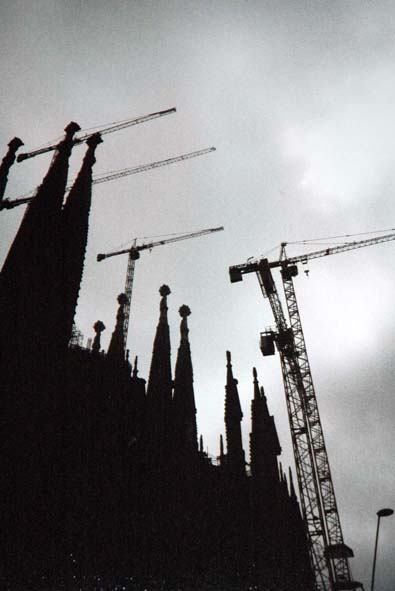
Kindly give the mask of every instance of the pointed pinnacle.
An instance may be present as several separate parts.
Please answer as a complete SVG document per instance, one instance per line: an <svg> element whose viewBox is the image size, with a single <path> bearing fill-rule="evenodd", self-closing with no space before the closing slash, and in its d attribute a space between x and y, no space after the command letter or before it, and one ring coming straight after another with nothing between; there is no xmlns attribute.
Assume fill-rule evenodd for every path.
<svg viewBox="0 0 395 591"><path fill-rule="evenodd" d="M203 445L203 437L204 436L200 435L199 442L199 451L203 453L204 446Z"/></svg>
<svg viewBox="0 0 395 591"><path fill-rule="evenodd" d="M290 466L289 468L289 472L290 488L291 498L295 498L296 500L296 494L294 486L293 477L292 472Z"/></svg>
<svg viewBox="0 0 395 591"><path fill-rule="evenodd" d="M258 400L260 399L260 395L259 384L257 377L257 371L255 367L253 367L253 375L254 393L254 400Z"/></svg>

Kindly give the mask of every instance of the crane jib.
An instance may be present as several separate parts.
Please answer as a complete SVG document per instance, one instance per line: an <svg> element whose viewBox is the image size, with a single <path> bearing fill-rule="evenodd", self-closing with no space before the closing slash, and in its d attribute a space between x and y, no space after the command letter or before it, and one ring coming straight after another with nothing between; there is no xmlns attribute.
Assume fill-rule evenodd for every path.
<svg viewBox="0 0 395 591"><path fill-rule="evenodd" d="M110 173L100 175L93 178L92 184L98 184L125 177L131 175L147 171L164 166L204 155L212 152L216 150L214 146L204 149L148 164L139 166ZM30 193L19 197L13 200L3 199L0 203L0 211L4 209L10 209L30 202L33 198L35 194L35 190ZM72 183L65 188L68 190L72 187Z"/></svg>
<svg viewBox="0 0 395 591"><path fill-rule="evenodd" d="M139 251L150 250L155 247L158 246L172 243L192 238L201 236L215 232L224 230L223 226L219 227L206 229L192 233L185 234L173 237L168 239L164 239L159 241L147 243L140 245L134 245L128 248L122 250L116 251L106 254L101 254L101 253L97 255L97 261L101 261L107 258L118 255L128 253L137 260L139 257Z"/></svg>
<svg viewBox="0 0 395 591"><path fill-rule="evenodd" d="M113 124L106 127L98 128L93 132L86 133L83 135L74 139L72 144L77 145L83 143L95 133L106 134L121 130L142 123L167 115L171 114L176 112L176 107L171 108L132 119L121 121ZM21 162L32 157L55 150L58 146L58 142L55 142L50 145L43 148L37 149L27 153L22 153L18 155L17 162Z"/></svg>
<svg viewBox="0 0 395 591"><path fill-rule="evenodd" d="M374 238L358 241L347 242L340 245L304 254L275 261L270 261L268 264L270 268L280 268L284 269L288 268L292 265L294 266L298 263L305 263L313 259L340 253L355 249L361 248L395 240L395 233L391 233L383 236L378 236ZM260 259L249 262L229 267L229 271L231 278L231 282L242 281L241 275L258 271L260 263L268 259Z"/></svg>

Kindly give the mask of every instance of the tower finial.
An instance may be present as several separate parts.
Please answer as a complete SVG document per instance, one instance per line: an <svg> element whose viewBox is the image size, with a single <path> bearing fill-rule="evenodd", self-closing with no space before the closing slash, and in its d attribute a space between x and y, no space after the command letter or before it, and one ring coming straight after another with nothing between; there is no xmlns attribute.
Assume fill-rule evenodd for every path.
<svg viewBox="0 0 395 591"><path fill-rule="evenodd" d="M103 142L102 138L100 133L96 133L92 135L87 139L86 144L90 147L94 148L99 144Z"/></svg>
<svg viewBox="0 0 395 591"><path fill-rule="evenodd" d="M191 313L191 312L190 308L186 305L182 305L179 309L179 313L182 319L180 324L181 340L188 340L188 331L189 333L188 327L187 318Z"/></svg>
<svg viewBox="0 0 395 591"><path fill-rule="evenodd" d="M164 284L160 287L159 292L162 297L164 297L170 294L171 292L170 287L165 284Z"/></svg>
<svg viewBox="0 0 395 591"><path fill-rule="evenodd" d="M66 131L66 136L70 135L71 137L75 133L81 130L81 127L75 122L71 121L64 129L65 133Z"/></svg>
<svg viewBox="0 0 395 591"><path fill-rule="evenodd" d="M101 332L105 331L105 326L103 322L99 319L93 326L94 329L96 334L95 335L94 340L92 346L92 351L97 352L99 352L101 347L100 338L101 340Z"/></svg>
<svg viewBox="0 0 395 591"><path fill-rule="evenodd" d="M187 318L191 313L191 312L190 308L186 305L182 305L179 309L179 313L182 318Z"/></svg>
<svg viewBox="0 0 395 591"><path fill-rule="evenodd" d="M160 307L160 321L164 319L167 323L167 297L171 292L170 288L166 285L165 284L160 287L159 292L161 296Z"/></svg>
<svg viewBox="0 0 395 591"><path fill-rule="evenodd" d="M125 314L124 313L124 307L127 303L128 299L125 293L120 293L117 299L119 305L116 318L116 323L115 328L113 332L108 350L108 355L114 359L118 361L123 361L125 358L124 337L123 332Z"/></svg>
<svg viewBox="0 0 395 591"><path fill-rule="evenodd" d="M125 293L122 293L118 295L117 300L120 305L120 306L124 306L127 302L127 297Z"/></svg>

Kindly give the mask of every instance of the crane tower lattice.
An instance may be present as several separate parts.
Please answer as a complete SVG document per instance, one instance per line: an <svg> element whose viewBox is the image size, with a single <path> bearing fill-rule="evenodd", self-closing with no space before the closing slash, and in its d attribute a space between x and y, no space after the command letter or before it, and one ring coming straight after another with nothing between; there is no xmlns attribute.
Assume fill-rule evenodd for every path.
<svg viewBox="0 0 395 591"><path fill-rule="evenodd" d="M276 329L261 333L261 348L264 355L274 354L274 343L279 351L289 421L302 510L308 533L311 563L314 573L317 591L349 591L363 587L360 582L353 581L348 560L353 556L352 550L344 543L340 520L315 390L313 382L293 280L298 273L297 263L350 250L395 240L395 233L369 239L350 242L334 247L288 258L283 243L279 260L270 262L266 258L258 259L229 268L231 282L241 281L243 274L255 272L264 297L268 299L275 319ZM273 268L280 268L288 314L289 323L286 318L271 270Z"/></svg>

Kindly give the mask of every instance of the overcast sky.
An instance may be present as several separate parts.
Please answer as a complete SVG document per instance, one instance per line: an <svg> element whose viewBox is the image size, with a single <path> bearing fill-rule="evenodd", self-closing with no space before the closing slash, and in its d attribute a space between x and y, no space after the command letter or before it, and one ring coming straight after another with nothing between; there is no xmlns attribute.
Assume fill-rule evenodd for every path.
<svg viewBox="0 0 395 591"><path fill-rule="evenodd" d="M226 350L231 350L244 413L244 446L247 451L254 364L277 424L286 466L293 460L278 356L263 359L258 348L259 331L274 323L268 303L262 298L255 275L245 276L243 283L230 285L227 267L267 252L284 241L292 242L395 227L394 187L395 183L395 2L354 0L224 1L16 0L0 3L2 71L0 148L3 154L10 139L18 135L30 150L62 135L63 128L72 119L85 129L176 106L176 114L107 136L97 150L96 174L165 158L215 145L216 153L95 187L84 277L76 320L86 339L93 336L92 324L100 318L107 326L102 343L107 346L115 321L117 295L125 288L126 255L96 263L97 252L108 252L136 237L191 231L224 224L226 231L145 252L137 263L128 344L132 356L139 354L141 377L147 377L154 334L158 318L159 288L164 282L170 286L169 309L174 364L179 338L178 308L185 303L193 310L189 322L194 367L199 429L211 454L218 455L218 435L222 432ZM351 565L355 577L369 588L377 509L395 506L394 479L394 287L393 268L395 244L389 243L310 262L308 278L302 271L295 282L331 465L345 541L356 553ZM393 591L395 584L395 517L382 520L376 580L377 590ZM37 186L51 161L47 154L13 167L6 197L13 198ZM1 261L6 256L23 214L23 207L1 213ZM85 148L75 148L70 177L77 172ZM289 245L288 255L303 253L308 247ZM269 256L278 257L278 247Z"/></svg>

